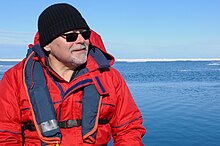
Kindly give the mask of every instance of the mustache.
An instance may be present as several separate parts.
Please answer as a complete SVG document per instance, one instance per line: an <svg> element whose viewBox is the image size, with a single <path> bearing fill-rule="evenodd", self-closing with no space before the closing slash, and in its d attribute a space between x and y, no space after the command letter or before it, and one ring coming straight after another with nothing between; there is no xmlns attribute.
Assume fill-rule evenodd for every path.
<svg viewBox="0 0 220 146"><path fill-rule="evenodd" d="M87 49L85 42L84 44L79 44L75 46L71 46L70 51L82 50Z"/></svg>

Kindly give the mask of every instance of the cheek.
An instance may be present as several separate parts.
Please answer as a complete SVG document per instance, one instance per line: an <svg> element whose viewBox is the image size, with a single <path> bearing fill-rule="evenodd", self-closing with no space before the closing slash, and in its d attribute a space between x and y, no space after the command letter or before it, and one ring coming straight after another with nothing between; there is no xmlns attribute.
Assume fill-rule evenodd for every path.
<svg viewBox="0 0 220 146"><path fill-rule="evenodd" d="M88 54L90 41L88 40L86 40L85 43L87 49L86 54Z"/></svg>
<svg viewBox="0 0 220 146"><path fill-rule="evenodd" d="M90 43L90 41L89 40L85 40L85 43L88 47Z"/></svg>
<svg viewBox="0 0 220 146"><path fill-rule="evenodd" d="M90 39L88 39L86 40L84 41L89 44L90 43Z"/></svg>
<svg viewBox="0 0 220 146"><path fill-rule="evenodd" d="M69 47L71 45L67 43L66 43L65 39L59 37L55 39L54 39L51 44L51 48L54 50L59 51L64 50L64 49Z"/></svg>
<svg viewBox="0 0 220 146"><path fill-rule="evenodd" d="M55 44L54 44L53 48L53 52L57 54L63 54L67 51L65 50L69 50L69 47L72 45L68 45L63 43L57 43ZM61 44L62 44L62 45L61 46Z"/></svg>

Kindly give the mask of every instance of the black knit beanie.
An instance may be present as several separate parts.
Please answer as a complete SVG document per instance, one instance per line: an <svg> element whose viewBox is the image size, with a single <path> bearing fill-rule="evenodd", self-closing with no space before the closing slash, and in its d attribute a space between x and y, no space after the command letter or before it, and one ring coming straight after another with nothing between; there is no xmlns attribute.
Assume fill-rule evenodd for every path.
<svg viewBox="0 0 220 146"><path fill-rule="evenodd" d="M62 3L58 3L60 4L55 4L50 6L43 11L40 15L38 21L39 40L42 47L46 46L48 44L63 33L73 30L78 29L90 29L85 20L77 9L72 6L68 4Z"/></svg>

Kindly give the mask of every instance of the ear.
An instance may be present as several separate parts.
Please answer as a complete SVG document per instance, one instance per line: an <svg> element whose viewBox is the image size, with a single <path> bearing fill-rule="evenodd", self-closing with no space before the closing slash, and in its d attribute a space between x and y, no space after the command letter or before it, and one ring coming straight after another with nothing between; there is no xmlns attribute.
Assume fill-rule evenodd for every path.
<svg viewBox="0 0 220 146"><path fill-rule="evenodd" d="M44 48L45 51L50 52L51 50L50 45L46 45Z"/></svg>

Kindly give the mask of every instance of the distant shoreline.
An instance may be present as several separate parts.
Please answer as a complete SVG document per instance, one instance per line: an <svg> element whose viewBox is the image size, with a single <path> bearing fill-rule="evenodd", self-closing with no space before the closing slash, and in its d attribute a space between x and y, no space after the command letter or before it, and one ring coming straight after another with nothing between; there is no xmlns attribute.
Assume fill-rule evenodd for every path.
<svg viewBox="0 0 220 146"><path fill-rule="evenodd" d="M117 63L118 62L165 62L180 61L220 61L220 58L179 58L169 59L163 58L165 59L115 59ZM23 59L0 59L0 61L9 62L9 61L13 61L18 62L22 60Z"/></svg>
<svg viewBox="0 0 220 146"><path fill-rule="evenodd" d="M202 58L179 58L175 59L116 59L116 62L165 62L180 61L220 61L220 58L206 58L208 59Z"/></svg>

